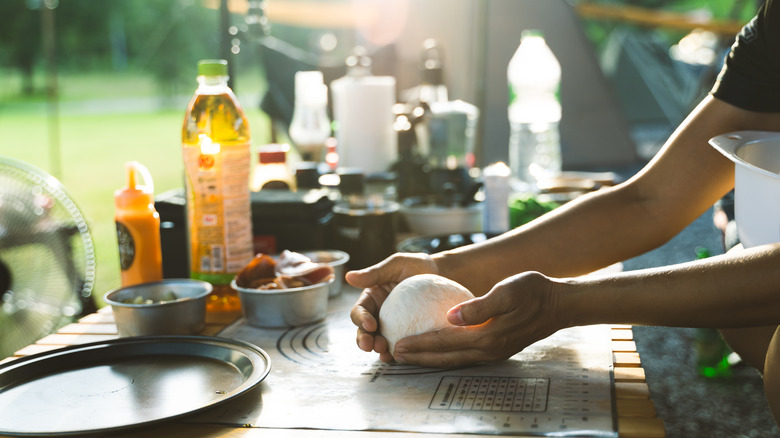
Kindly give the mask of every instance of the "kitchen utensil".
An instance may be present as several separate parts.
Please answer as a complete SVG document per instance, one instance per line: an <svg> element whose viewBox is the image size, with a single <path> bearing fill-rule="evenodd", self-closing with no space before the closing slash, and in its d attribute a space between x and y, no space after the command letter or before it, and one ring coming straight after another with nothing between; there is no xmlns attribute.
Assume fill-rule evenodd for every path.
<svg viewBox="0 0 780 438"><path fill-rule="evenodd" d="M159 335L186 335L198 333L205 326L206 296L214 289L210 283L191 279L168 279L158 282L144 283L110 291L104 295L105 302L111 305L118 331L120 336ZM142 298L141 303L133 303L138 297ZM171 297L173 293L174 300L165 300ZM148 304L142 301L151 300Z"/></svg>
<svg viewBox="0 0 780 438"><path fill-rule="evenodd" d="M270 372L271 360L265 351L249 343L230 339L195 336L146 336L110 340L66 347L20 358L0 365L0 436L54 435L83 436L89 433L110 433L181 417L231 400L255 388Z"/></svg>
<svg viewBox="0 0 780 438"><path fill-rule="evenodd" d="M333 297L339 295L343 284L346 264L349 260L350 256L345 252L337 250L316 250L312 251L302 251L301 253L315 263L322 263L327 264L333 268L335 278L329 289L329 297Z"/></svg>
<svg viewBox="0 0 780 438"><path fill-rule="evenodd" d="M297 288L275 289L267 290L239 287L234 279L230 286L238 292L241 303L242 312L248 324L257 327L293 327L309 324L324 319L326 315L330 288L335 279L333 278L328 281Z"/></svg>

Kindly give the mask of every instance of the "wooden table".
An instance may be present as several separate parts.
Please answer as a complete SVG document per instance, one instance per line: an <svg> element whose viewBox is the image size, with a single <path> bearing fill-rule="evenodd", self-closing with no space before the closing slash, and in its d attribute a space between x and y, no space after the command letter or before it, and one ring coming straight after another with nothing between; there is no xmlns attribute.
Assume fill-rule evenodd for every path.
<svg viewBox="0 0 780 438"><path fill-rule="evenodd" d="M615 394L617 406L619 437L624 438L653 438L666 437L663 423L656 415L654 404L649 397L649 391L633 337L631 326L621 326L611 327L615 383ZM156 426L152 426L113 435L123 437L165 436L170 437L244 437L307 438L315 437L384 438L462 438L466 435L446 434L430 434L371 431L341 431L294 429L241 428L218 425L193 424L176 421L171 421ZM118 337L110 306L106 306L95 313L88 315L50 335L18 351L11 357L4 359L1 363L20 357L72 345L110 340ZM218 335L223 328L240 318L240 313L207 314L207 325L201 335ZM496 435L467 435L471 437L496 437Z"/></svg>

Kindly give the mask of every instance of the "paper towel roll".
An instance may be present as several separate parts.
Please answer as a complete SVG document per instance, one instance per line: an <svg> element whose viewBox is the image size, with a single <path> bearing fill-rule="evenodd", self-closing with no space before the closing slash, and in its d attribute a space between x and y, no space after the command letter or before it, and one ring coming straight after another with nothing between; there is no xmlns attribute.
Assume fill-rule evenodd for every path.
<svg viewBox="0 0 780 438"><path fill-rule="evenodd" d="M331 87L333 94L334 118L337 122L336 136L338 143L340 166L361 168L366 173L384 172L397 160L397 137L393 127L394 119L393 106L396 102L395 89L395 78L390 76L348 76L333 80Z"/></svg>

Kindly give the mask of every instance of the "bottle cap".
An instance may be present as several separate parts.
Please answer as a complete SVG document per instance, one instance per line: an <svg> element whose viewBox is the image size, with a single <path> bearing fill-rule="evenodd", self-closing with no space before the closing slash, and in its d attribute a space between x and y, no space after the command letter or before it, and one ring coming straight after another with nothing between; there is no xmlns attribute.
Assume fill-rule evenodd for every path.
<svg viewBox="0 0 780 438"><path fill-rule="evenodd" d="M371 73L371 66L372 62L371 59L368 55L367 50L362 46L356 46L346 60L347 71L349 76L369 76Z"/></svg>
<svg viewBox="0 0 780 438"><path fill-rule="evenodd" d="M208 59L199 61L198 66L198 75L203 76L228 76L228 65L226 60L214 59Z"/></svg>
<svg viewBox="0 0 780 438"><path fill-rule="evenodd" d="M444 83L443 72L443 52L437 41L431 38L424 41L421 63L420 67L421 69L422 82L434 85L440 85Z"/></svg>
<svg viewBox="0 0 780 438"><path fill-rule="evenodd" d="M261 147L259 153L259 160L261 164L286 163L286 156L289 146L285 144L269 144Z"/></svg>
<svg viewBox="0 0 780 438"><path fill-rule="evenodd" d="M151 176L147 168L138 162L133 161L125 163L125 168L127 175L127 186L116 191L114 195L116 208L125 209L146 209L149 205L154 203L154 191ZM139 173L143 178L144 185L139 184L136 174Z"/></svg>

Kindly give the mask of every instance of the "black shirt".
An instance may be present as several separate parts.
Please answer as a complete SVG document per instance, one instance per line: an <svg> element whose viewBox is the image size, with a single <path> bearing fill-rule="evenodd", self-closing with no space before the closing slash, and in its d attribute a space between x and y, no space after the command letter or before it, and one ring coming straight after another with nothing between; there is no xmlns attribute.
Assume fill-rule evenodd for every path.
<svg viewBox="0 0 780 438"><path fill-rule="evenodd" d="M780 0L767 0L761 7L756 17L741 30L733 44L711 93L714 97L743 109L760 112L780 112Z"/></svg>

